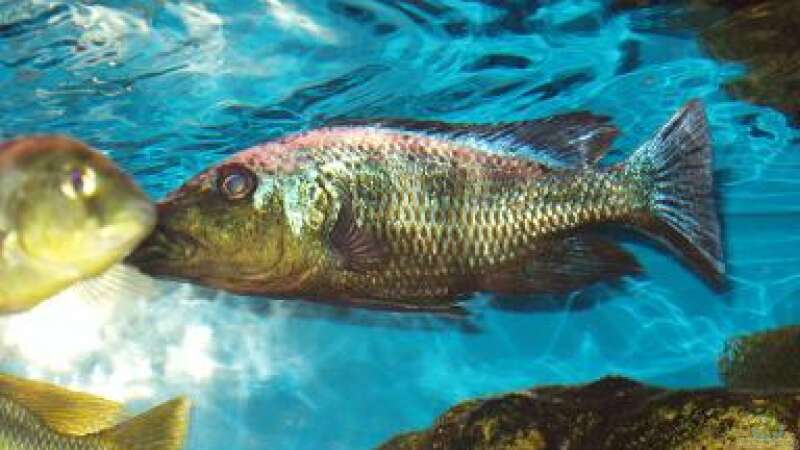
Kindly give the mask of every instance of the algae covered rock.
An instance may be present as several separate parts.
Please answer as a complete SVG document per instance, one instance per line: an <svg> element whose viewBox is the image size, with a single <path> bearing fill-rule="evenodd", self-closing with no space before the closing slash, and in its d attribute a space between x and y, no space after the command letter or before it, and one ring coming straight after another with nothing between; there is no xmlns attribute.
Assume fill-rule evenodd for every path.
<svg viewBox="0 0 800 450"><path fill-rule="evenodd" d="M749 449L793 450L800 447L800 392L796 395L785 392L739 391L721 388L688 391L663 389L646 385L624 378L610 377L582 386L548 386L486 399L469 401L456 406L438 418L430 429L398 436L380 447L381 450L426 450L430 449L491 450L629 450Z"/></svg>
<svg viewBox="0 0 800 450"><path fill-rule="evenodd" d="M719 364L719 371L726 385L733 388L748 389L789 389L800 390L800 326L794 326L732 339L727 343Z"/></svg>

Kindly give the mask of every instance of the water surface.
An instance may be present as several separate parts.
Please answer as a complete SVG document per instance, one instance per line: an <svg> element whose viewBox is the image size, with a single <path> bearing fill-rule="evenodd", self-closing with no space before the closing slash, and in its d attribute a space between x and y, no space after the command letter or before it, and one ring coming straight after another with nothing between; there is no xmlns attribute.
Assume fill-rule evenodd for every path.
<svg viewBox="0 0 800 450"><path fill-rule="evenodd" d="M608 292L604 301L587 308L583 296L573 299L579 310L526 311L523 304L498 308L482 297L468 303L469 319L350 310L301 302L242 298L179 283L158 282L138 297L99 302L72 295L52 301L29 313L0 320L3 369L77 387L145 407L179 393L189 393L196 402L189 449L369 449L397 432L425 426L447 407L465 398L548 383L577 383L613 372L668 386L717 385L715 361L726 337L800 321L800 237L796 233L800 210L800 135L778 111L732 99L719 86L746 69L708 58L689 29L676 30L636 13L611 13L603 1L388 0L85 1L8 0L0 4L0 137L36 132L66 132L108 152L157 199L189 176L224 156L276 136L322 124L329 118L396 116L472 122L508 121L584 109L612 116L622 132L612 157L621 158L644 140L690 97L706 101L713 137L732 285L728 293L715 294L670 256L636 243L627 244L643 263L649 276Z"/></svg>

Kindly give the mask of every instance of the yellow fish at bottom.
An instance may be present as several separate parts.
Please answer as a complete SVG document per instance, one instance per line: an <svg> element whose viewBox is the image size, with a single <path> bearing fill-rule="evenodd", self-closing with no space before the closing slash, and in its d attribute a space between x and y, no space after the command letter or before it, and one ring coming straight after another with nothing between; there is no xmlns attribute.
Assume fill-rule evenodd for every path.
<svg viewBox="0 0 800 450"><path fill-rule="evenodd" d="M123 406L118 403L88 394L73 391L46 383L28 380L0 373L0 449L11 450L178 450L183 447L188 426L189 402L184 396L173 399L140 415L118 423L123 413Z"/></svg>

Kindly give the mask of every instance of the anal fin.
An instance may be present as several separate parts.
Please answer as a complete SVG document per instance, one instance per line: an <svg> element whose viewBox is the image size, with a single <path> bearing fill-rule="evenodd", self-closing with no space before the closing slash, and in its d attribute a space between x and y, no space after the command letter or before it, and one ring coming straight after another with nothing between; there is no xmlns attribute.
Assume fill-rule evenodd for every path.
<svg viewBox="0 0 800 450"><path fill-rule="evenodd" d="M626 276L634 276L640 274L642 269L635 257L607 238L591 235L577 235L551 239L538 243L525 260L490 274L482 280L480 289L497 293L517 295L530 294L565 294L602 282L612 282Z"/></svg>

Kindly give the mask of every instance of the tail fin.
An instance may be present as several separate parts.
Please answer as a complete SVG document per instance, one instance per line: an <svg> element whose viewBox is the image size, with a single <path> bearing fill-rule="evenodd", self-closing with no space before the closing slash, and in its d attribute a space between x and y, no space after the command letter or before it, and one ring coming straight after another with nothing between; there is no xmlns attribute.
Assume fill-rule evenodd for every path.
<svg viewBox="0 0 800 450"><path fill-rule="evenodd" d="M121 448L140 450L179 450L183 448L188 426L188 416L190 405L189 400L183 397L178 397L99 434L100 439L112 442Z"/></svg>
<svg viewBox="0 0 800 450"><path fill-rule="evenodd" d="M649 190L649 213L640 224L644 231L680 254L716 288L722 288L725 284L725 269L720 232L720 224L714 198L712 156L710 141L703 105L700 101L694 100L687 104L658 131L654 137L635 151L626 164L625 172L645 177Z"/></svg>

